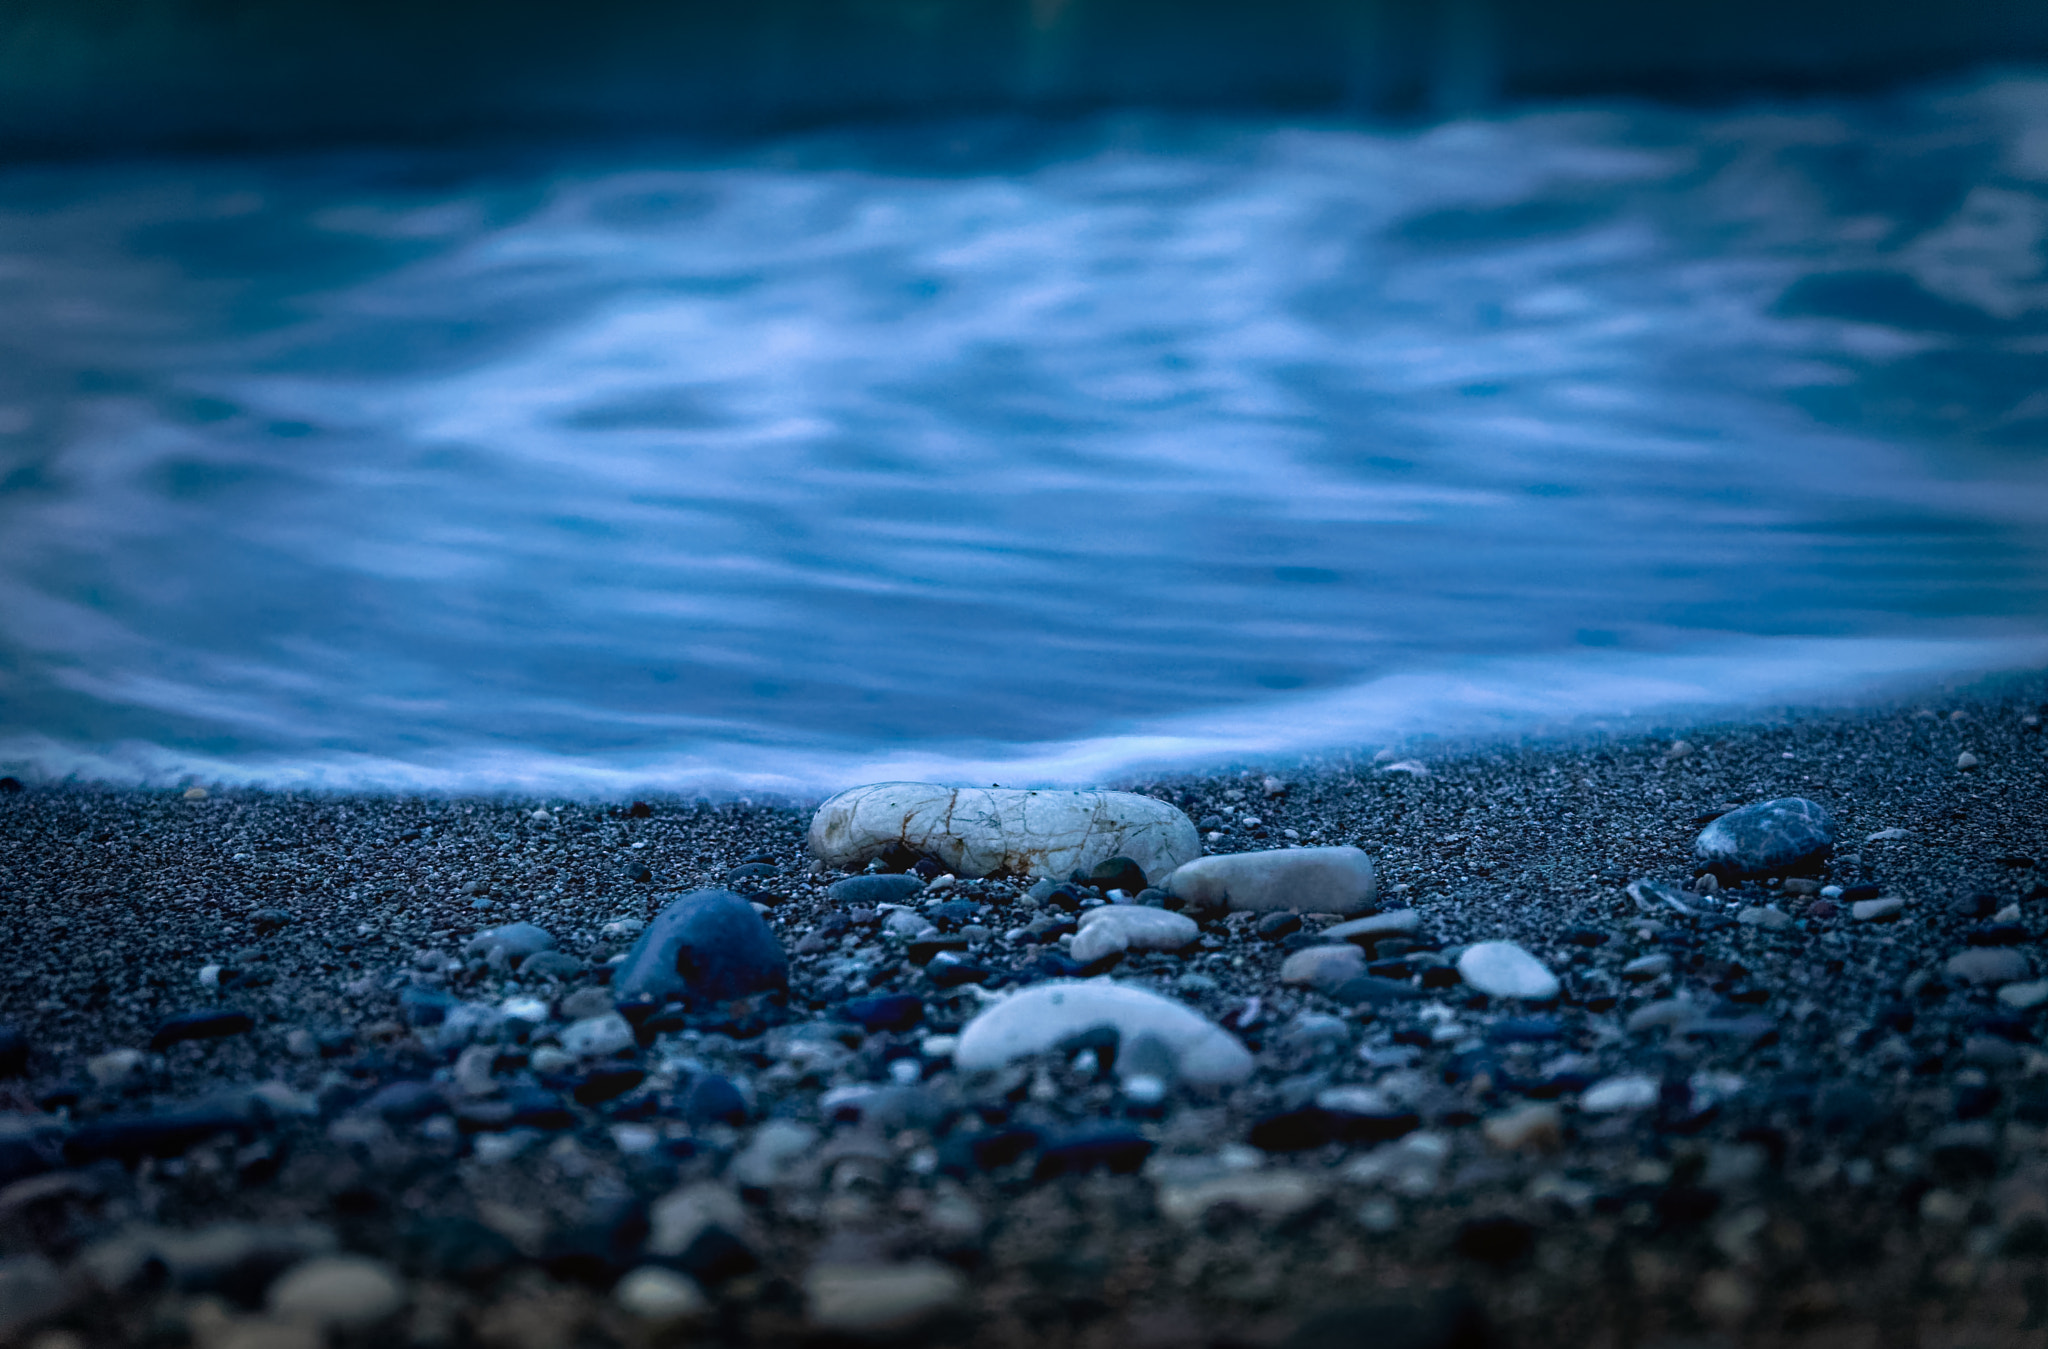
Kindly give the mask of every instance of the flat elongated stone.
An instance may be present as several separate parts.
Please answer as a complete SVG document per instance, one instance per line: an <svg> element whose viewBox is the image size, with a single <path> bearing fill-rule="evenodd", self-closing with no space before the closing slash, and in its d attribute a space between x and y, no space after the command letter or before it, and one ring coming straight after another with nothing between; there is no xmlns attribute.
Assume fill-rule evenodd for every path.
<svg viewBox="0 0 2048 1349"><path fill-rule="evenodd" d="M1308 947L1293 953L1282 964L1279 976L1282 983L1330 991L1365 971L1365 953L1361 947L1347 942Z"/></svg>
<svg viewBox="0 0 2048 1349"><path fill-rule="evenodd" d="M1386 938L1412 935L1421 931L1421 914L1413 908L1391 910L1331 926L1320 934L1325 940L1350 942L1365 946L1371 946Z"/></svg>
<svg viewBox="0 0 2048 1349"><path fill-rule="evenodd" d="M665 908L643 932L616 973L611 987L619 1000L682 998L699 1002L717 1002L787 987L787 959L776 937L750 903L736 894L718 889L688 893Z"/></svg>
<svg viewBox="0 0 2048 1349"><path fill-rule="evenodd" d="M1830 813L1808 799L1793 797L1758 802L1724 814L1706 826L1695 841L1695 855L1701 863L1718 874L1731 877L1761 875L1810 867L1827 858L1837 839L1837 826Z"/></svg>
<svg viewBox="0 0 2048 1349"><path fill-rule="evenodd" d="M2024 953L2009 947L1979 947L1956 953L1945 962L1944 971L1949 979L1973 984L2002 985L2027 979L2032 971Z"/></svg>
<svg viewBox="0 0 2048 1349"><path fill-rule="evenodd" d="M1051 1050L1078 1033L1102 1026L1114 1027L1125 1046L1149 1035L1173 1052L1180 1079L1200 1087L1241 1083L1253 1071L1253 1056L1233 1037L1186 1006L1140 988L1098 979L1048 982L1026 988L981 1012L962 1032L954 1052L955 1066L968 1072L996 1068L1019 1058Z"/></svg>
<svg viewBox="0 0 2048 1349"><path fill-rule="evenodd" d="M1128 951L1174 951L1198 940L1201 930L1192 919L1165 910L1133 905L1112 905L1084 912L1070 948L1069 957L1085 965L1116 953Z"/></svg>
<svg viewBox="0 0 2048 1349"><path fill-rule="evenodd" d="M1588 1113L1612 1113L1650 1109L1658 1103L1660 1096L1660 1084L1656 1079L1645 1075L1621 1075L1605 1079L1588 1088L1580 1098L1580 1109Z"/></svg>
<svg viewBox="0 0 2048 1349"><path fill-rule="evenodd" d="M1149 797L1123 792L955 788L932 784L896 782L868 785L837 794L818 808L809 831L809 850L825 864L850 869L898 848L935 857L956 875L974 877L1001 874L1063 878L1119 855L1132 859L1149 878L1161 877L1200 854L1199 837L1192 822L1177 808Z"/></svg>
<svg viewBox="0 0 2048 1349"><path fill-rule="evenodd" d="M963 1300L967 1292L967 1280L956 1268L928 1259L917 1259L899 1265L815 1264L803 1280L810 1323L819 1330L858 1335L876 1335L902 1331Z"/></svg>
<svg viewBox="0 0 2048 1349"><path fill-rule="evenodd" d="M1164 880L1162 888L1196 908L1262 912L1282 910L1344 914L1359 913L1372 905L1377 882L1371 861L1361 849L1345 846L1284 849L1203 857L1185 863Z"/></svg>
<svg viewBox="0 0 2048 1349"><path fill-rule="evenodd" d="M1561 986L1555 975L1532 955L1513 942L1481 942L1468 948L1457 960L1457 969L1465 983L1488 996L1541 1001L1557 997Z"/></svg>

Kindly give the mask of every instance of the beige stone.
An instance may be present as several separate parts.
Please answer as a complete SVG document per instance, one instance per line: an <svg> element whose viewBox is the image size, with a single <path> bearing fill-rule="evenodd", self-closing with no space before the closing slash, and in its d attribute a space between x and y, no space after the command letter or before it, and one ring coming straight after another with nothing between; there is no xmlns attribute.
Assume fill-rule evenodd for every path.
<svg viewBox="0 0 2048 1349"><path fill-rule="evenodd" d="M1162 887L1197 909L1261 912L1282 910L1353 915L1372 906L1377 881L1370 859L1359 848L1344 846L1281 849L1203 857L1185 863L1165 879Z"/></svg>
<svg viewBox="0 0 2048 1349"><path fill-rule="evenodd" d="M999 875L1065 877L1116 856L1130 857L1153 882L1200 855L1200 838L1188 817L1172 805L1130 792L955 788L932 784L891 782L850 789L827 800L814 815L808 838L811 853L828 866L853 869L899 845L936 858L957 876Z"/></svg>

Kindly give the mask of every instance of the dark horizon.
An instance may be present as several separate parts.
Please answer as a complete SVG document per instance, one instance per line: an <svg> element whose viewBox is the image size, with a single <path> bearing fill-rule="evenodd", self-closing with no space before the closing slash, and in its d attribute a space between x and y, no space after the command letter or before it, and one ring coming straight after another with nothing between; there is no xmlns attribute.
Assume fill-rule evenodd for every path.
<svg viewBox="0 0 2048 1349"><path fill-rule="evenodd" d="M15 156L513 136L744 133L850 118L1027 111L1064 114L1118 106L1390 116L1454 116L1513 100L1620 95L1685 100L1852 89L2048 59L2048 6L2005 0L1690 4L1649 6L1615 0L1281 0L1256 6L1219 0L773 0L738 10L705 3L613 0L568 9L524 0L408 6L381 0L201 3L194 0L24 0L0 17L0 153Z"/></svg>

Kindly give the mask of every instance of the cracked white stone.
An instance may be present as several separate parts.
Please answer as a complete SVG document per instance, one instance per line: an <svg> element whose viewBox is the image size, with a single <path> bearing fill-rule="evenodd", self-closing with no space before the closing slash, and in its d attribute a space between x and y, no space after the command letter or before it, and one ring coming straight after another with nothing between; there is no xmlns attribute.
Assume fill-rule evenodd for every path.
<svg viewBox="0 0 2048 1349"><path fill-rule="evenodd" d="M851 870L899 845L936 858L956 875L970 877L994 875L1047 876L1059 879L1113 857L1130 857L1151 880L1161 878L1201 853L1200 839L1192 822L1173 805L1131 792L956 788L933 784L892 782L854 788L828 799L815 813L808 836L811 853L827 865Z"/></svg>
<svg viewBox="0 0 2048 1349"><path fill-rule="evenodd" d="M1158 1040L1173 1054L1179 1079L1197 1087L1242 1083L1255 1067L1251 1053L1229 1034L1186 1006L1143 989L1105 979L1052 982L1027 987L982 1011L963 1029L954 1052L955 1067L968 1072L999 1068L1019 1058L1045 1052L1078 1033L1106 1025L1113 1027L1126 1048L1147 1035ZM1132 1056L1118 1054L1120 1066Z"/></svg>

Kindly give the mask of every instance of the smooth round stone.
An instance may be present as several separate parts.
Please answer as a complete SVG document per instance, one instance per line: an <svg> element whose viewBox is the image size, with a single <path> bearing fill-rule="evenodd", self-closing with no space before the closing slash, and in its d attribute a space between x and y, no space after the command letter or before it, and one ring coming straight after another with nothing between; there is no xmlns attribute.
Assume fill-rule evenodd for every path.
<svg viewBox="0 0 2048 1349"><path fill-rule="evenodd" d="M1631 982L1649 982L1669 973L1673 966L1673 960L1668 954L1652 953L1631 960L1621 968L1621 977Z"/></svg>
<svg viewBox="0 0 2048 1349"><path fill-rule="evenodd" d="M466 955L487 956L496 948L503 948L506 957L515 965L526 958L556 947L555 937L535 924L522 921L486 930L475 935L465 946Z"/></svg>
<svg viewBox="0 0 2048 1349"><path fill-rule="evenodd" d="M680 998L704 1004L787 988L788 963L780 943L752 904L728 890L701 890L687 894L670 904L649 924L618 968L611 986L618 1000Z"/></svg>
<svg viewBox="0 0 2048 1349"><path fill-rule="evenodd" d="M699 1285L685 1274L657 1265L648 1265L635 1269L620 1280L613 1290L613 1298L622 1310L641 1321L664 1324L697 1319L709 1312L711 1304Z"/></svg>
<svg viewBox="0 0 2048 1349"><path fill-rule="evenodd" d="M1283 849L1203 857L1185 863L1164 880L1162 888L1194 908L1246 912L1290 911L1352 915L1372 907L1377 881L1371 860L1358 847L1340 846Z"/></svg>
<svg viewBox="0 0 2048 1349"><path fill-rule="evenodd" d="M805 1275L804 1286L809 1322L817 1329L856 1335L870 1335L907 1329L960 1302L967 1294L967 1281L958 1269L927 1258L894 1265L820 1263Z"/></svg>
<svg viewBox="0 0 2048 1349"><path fill-rule="evenodd" d="M1645 1075L1631 1074L1607 1078L1588 1088L1580 1098L1579 1107L1583 1112L1600 1114L1644 1110L1654 1107L1660 1098L1661 1086L1657 1079Z"/></svg>
<svg viewBox="0 0 2048 1349"><path fill-rule="evenodd" d="M1255 1065L1251 1054L1229 1034L1186 1006L1146 990L1105 979L1078 981L1054 981L1026 987L984 1010L962 1030L954 1055L955 1067L968 1072L999 1068L1019 1058L1049 1051L1078 1033L1103 1026L1115 1028L1123 1047L1149 1035L1172 1051L1180 1080L1199 1086L1233 1085L1248 1078Z"/></svg>
<svg viewBox="0 0 2048 1349"><path fill-rule="evenodd" d="M2027 979L2032 973L2028 959L2021 951L2008 947L1979 947L1960 952L1950 957L1944 964L1944 973L1950 979L1966 983L1982 985L2004 985Z"/></svg>
<svg viewBox="0 0 2048 1349"><path fill-rule="evenodd" d="M1128 857L1149 878L1163 876L1201 852L1194 824L1172 805L1134 793L1091 791L1074 792L955 788L932 784L893 782L855 788L828 799L815 814L807 837L811 853L827 865L850 869L893 850L906 849L936 858L958 876L1008 875L1064 878L1116 857Z"/></svg>
<svg viewBox="0 0 2048 1349"><path fill-rule="evenodd" d="M1457 960L1458 973L1467 985L1491 997L1544 1001L1557 997L1562 989L1558 979L1535 957L1514 943L1496 941L1478 943L1468 948Z"/></svg>
<svg viewBox="0 0 2048 1349"><path fill-rule="evenodd" d="M2048 980L2008 983L1998 991L1998 998L2001 1003L2017 1010L2029 1010L2048 1001Z"/></svg>
<svg viewBox="0 0 2048 1349"><path fill-rule="evenodd" d="M1851 905L1851 918L1858 922L1883 922L1895 920L1902 915L1905 906L1903 898L1892 896L1859 901Z"/></svg>
<svg viewBox="0 0 2048 1349"><path fill-rule="evenodd" d="M924 883L918 876L909 873L885 874L851 876L834 883L828 888L828 897L836 904L847 907L871 907L879 904L906 902L924 889Z"/></svg>
<svg viewBox="0 0 2048 1349"><path fill-rule="evenodd" d="M1177 951L1200 939L1199 925L1183 914L1132 905L1113 905L1083 912L1069 951L1070 958L1085 965L1118 953L1133 951Z"/></svg>
<svg viewBox="0 0 2048 1349"><path fill-rule="evenodd" d="M1281 983L1327 991L1334 989L1353 977L1364 973L1366 960L1362 947L1348 943L1306 947L1291 954L1282 964L1279 975Z"/></svg>
<svg viewBox="0 0 2048 1349"><path fill-rule="evenodd" d="M606 1057L632 1048L636 1043L633 1028L615 1011L573 1022L564 1028L560 1035L561 1048L568 1054L586 1058Z"/></svg>
<svg viewBox="0 0 2048 1349"><path fill-rule="evenodd" d="M268 1304L271 1312L281 1318L341 1330L369 1327L397 1313L406 1304L406 1288L396 1272L379 1260L353 1255L330 1255L304 1261L284 1273L269 1289Z"/></svg>
<svg viewBox="0 0 2048 1349"><path fill-rule="evenodd" d="M1762 875L1810 867L1825 859L1837 841L1837 824L1820 804L1794 796L1755 803L1730 812L1711 822L1699 835L1693 849L1698 860L1715 873L1727 877Z"/></svg>

